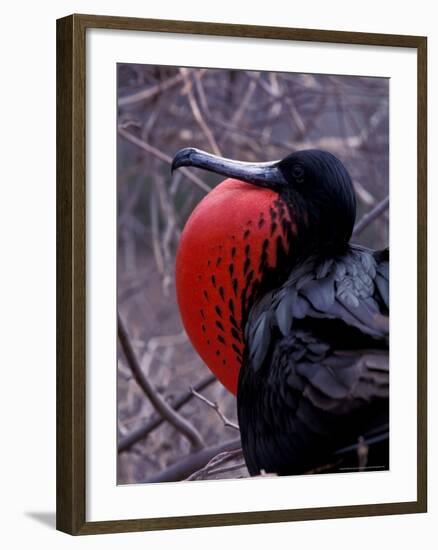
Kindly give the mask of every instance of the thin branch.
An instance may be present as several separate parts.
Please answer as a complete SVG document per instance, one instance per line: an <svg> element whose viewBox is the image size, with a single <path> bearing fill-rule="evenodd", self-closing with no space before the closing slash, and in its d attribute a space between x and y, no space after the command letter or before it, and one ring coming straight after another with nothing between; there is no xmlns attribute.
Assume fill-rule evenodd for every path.
<svg viewBox="0 0 438 550"><path fill-rule="evenodd" d="M121 98L119 99L118 104L121 107L148 100L162 92L166 91L171 88L175 86L179 83L183 81L182 75L178 74L167 80L153 86Z"/></svg>
<svg viewBox="0 0 438 550"><path fill-rule="evenodd" d="M256 89L256 84L252 79L247 88L244 96L238 105L230 121L230 127L240 127L242 119L247 109ZM229 131L225 131L222 135L221 142L223 145L228 137Z"/></svg>
<svg viewBox="0 0 438 550"><path fill-rule="evenodd" d="M227 462L231 460L239 459L243 457L242 449L240 448L234 450L221 452L212 458L205 466L191 474L187 479L187 481L199 480L203 479L207 479L215 473L220 473L220 469L218 467Z"/></svg>
<svg viewBox="0 0 438 550"><path fill-rule="evenodd" d="M157 415L156 417L149 420L142 426L134 430L129 434L123 437L119 438L118 445L118 452L120 453L128 451L132 446L149 435L153 431L163 424L165 420L161 417ZM178 398L172 405L173 409L177 411L180 409L194 397L192 391L187 391ZM195 385L194 387L198 392L203 390L218 379L213 375L208 375Z"/></svg>
<svg viewBox="0 0 438 550"><path fill-rule="evenodd" d="M277 77L276 77L275 73L269 73L270 84L261 78L257 78L257 82L262 89L276 101L272 105L271 110L274 114L276 111L278 116L281 113L282 107L281 99L288 105L292 121L297 129L296 135L296 139L299 139L306 134L306 126L299 111L296 106L292 97L281 92ZM252 73L248 73L253 78ZM278 109L274 109L276 105ZM254 83L255 79L251 82Z"/></svg>
<svg viewBox="0 0 438 550"><path fill-rule="evenodd" d="M160 174L156 174L153 182L159 201L159 205L162 219L164 224L163 230L160 235L159 246L162 253L163 259L162 286L163 292L165 296L169 296L169 289L172 282L173 262L171 255L171 241L175 238L176 242L179 239L180 231L177 225L176 216L173 206L168 196L168 191L166 186L164 177Z"/></svg>
<svg viewBox="0 0 438 550"><path fill-rule="evenodd" d="M155 193L151 193L149 207L150 207L151 233L152 246L156 265L161 276L164 272L164 260L160 244L159 225L158 212L157 201Z"/></svg>
<svg viewBox="0 0 438 550"><path fill-rule="evenodd" d="M203 74L197 69L194 73L194 77L195 85L200 102L202 108L205 114L208 116L210 115L210 111L204 88L202 81Z"/></svg>
<svg viewBox="0 0 438 550"><path fill-rule="evenodd" d="M374 205L376 201L374 197L369 190L364 187L357 179L354 179L353 183L356 196L369 207L370 207Z"/></svg>
<svg viewBox="0 0 438 550"><path fill-rule="evenodd" d="M127 140L141 149L151 154L162 161L170 165L172 164L172 157L164 153L160 150L147 143L124 129L123 127L119 127L118 130L119 134ZM209 192L212 189L199 178L193 174L186 168L184 167L180 169L186 177L201 189L205 192Z"/></svg>
<svg viewBox="0 0 438 550"><path fill-rule="evenodd" d="M155 336L150 339L148 343L148 348L150 351L154 351L158 348L163 347L180 345L184 344L188 342L188 338L186 333L183 329L178 333L169 335Z"/></svg>
<svg viewBox="0 0 438 550"><path fill-rule="evenodd" d="M241 462L234 465L227 466L219 468L212 470L209 471L209 475L216 475L226 473L244 468L246 468L246 464L245 462Z"/></svg>
<svg viewBox="0 0 438 550"><path fill-rule="evenodd" d="M356 138L355 146L358 147L362 146L368 139L371 134L375 131L381 122L388 114L388 101L385 97L372 115L369 119L369 124L361 130Z"/></svg>
<svg viewBox="0 0 438 550"><path fill-rule="evenodd" d="M197 391L192 387L190 389L191 393L209 407L214 410L222 421L225 426L230 427L240 432L239 426L231 421L224 415L220 409L218 404L209 400L204 396Z"/></svg>
<svg viewBox="0 0 438 550"><path fill-rule="evenodd" d="M199 450L205 446L202 438L198 431L185 419L180 415L158 394L142 371L130 341L127 331L119 314L117 315L118 324L118 336L127 361L135 379L155 408L176 430L188 439L195 450Z"/></svg>
<svg viewBox="0 0 438 550"><path fill-rule="evenodd" d="M209 143L211 148L216 155L222 156L221 151L217 143L211 130L205 121L202 115L201 111L199 107L196 99L193 93L192 84L189 78L188 73L188 69L184 68L180 68L181 75L182 75L186 83L185 91L187 96L192 113L195 120L203 132Z"/></svg>
<svg viewBox="0 0 438 550"><path fill-rule="evenodd" d="M187 479L190 475L204 467L211 459L224 452L240 450L240 437L211 447L205 448L188 456L176 463L170 466L165 470L147 479L146 482L150 483L154 483L166 481L178 481Z"/></svg>
<svg viewBox="0 0 438 550"><path fill-rule="evenodd" d="M357 236L372 222L388 209L389 205L389 194L373 208L369 213L365 214L359 222L355 226L353 232L353 236Z"/></svg>

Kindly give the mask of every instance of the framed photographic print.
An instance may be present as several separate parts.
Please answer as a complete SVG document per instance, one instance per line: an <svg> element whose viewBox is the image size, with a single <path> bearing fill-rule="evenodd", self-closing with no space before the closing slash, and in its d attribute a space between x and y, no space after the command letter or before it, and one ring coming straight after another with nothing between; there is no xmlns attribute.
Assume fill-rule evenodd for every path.
<svg viewBox="0 0 438 550"><path fill-rule="evenodd" d="M57 20L57 527L70 535L425 512L427 499L426 392L426 176L426 37L77 15Z"/></svg>

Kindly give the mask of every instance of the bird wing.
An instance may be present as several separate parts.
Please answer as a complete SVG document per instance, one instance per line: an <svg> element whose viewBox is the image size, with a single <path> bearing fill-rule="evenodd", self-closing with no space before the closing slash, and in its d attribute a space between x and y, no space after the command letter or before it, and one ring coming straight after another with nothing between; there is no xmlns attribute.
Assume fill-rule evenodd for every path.
<svg viewBox="0 0 438 550"><path fill-rule="evenodd" d="M293 270L290 276L280 289L268 293L251 309L245 332L249 363L253 369L258 370L262 365L273 341L278 340L275 336L278 332L284 337L288 337L298 328L306 327L310 332L314 332L326 338L338 347L347 349L357 342L367 342L380 346L387 346L389 335L389 251L373 252L361 247L353 246L345 255L325 260L310 258ZM342 341L343 331L347 332L352 338L352 342ZM334 334L334 328L344 329Z"/></svg>
<svg viewBox="0 0 438 550"><path fill-rule="evenodd" d="M389 328L388 317L389 295L388 251L375 253L360 247L351 247L346 255L322 261L313 257L294 269L286 283L278 290L268 293L251 310L246 331L246 366L256 376L265 378L267 387L276 387L275 406L286 423L282 437L288 437L289 454L295 457L297 470L314 460L315 450L324 456L324 448L331 455L357 443L357 436L372 438L376 430L382 434L388 421L389 373L388 348ZM279 450L286 445L279 444Z"/></svg>

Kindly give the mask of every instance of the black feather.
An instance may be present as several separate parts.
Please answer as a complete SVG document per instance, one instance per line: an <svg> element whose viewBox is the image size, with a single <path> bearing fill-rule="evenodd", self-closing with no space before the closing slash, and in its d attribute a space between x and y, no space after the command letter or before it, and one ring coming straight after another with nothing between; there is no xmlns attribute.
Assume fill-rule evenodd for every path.
<svg viewBox="0 0 438 550"><path fill-rule="evenodd" d="M263 470L281 475L305 472L331 461L342 460L343 467L357 456L350 449L356 445L359 437L366 437L369 432L388 422L389 373L387 324L376 321L386 317L388 304L387 257L353 245L343 255L321 260L315 256L296 266L280 288L266 293L251 309L245 329L246 344L238 387L238 413L245 459L251 474L256 474ZM384 469L388 467L388 438L381 437L378 444L379 451L372 454Z"/></svg>

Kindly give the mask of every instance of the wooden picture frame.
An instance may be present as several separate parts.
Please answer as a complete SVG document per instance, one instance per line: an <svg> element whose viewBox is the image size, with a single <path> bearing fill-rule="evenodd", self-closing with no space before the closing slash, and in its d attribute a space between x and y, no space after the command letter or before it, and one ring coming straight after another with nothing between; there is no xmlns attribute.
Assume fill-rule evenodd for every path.
<svg viewBox="0 0 438 550"><path fill-rule="evenodd" d="M243 524L425 512L427 508L427 467L426 412L427 408L426 345L427 311L426 307L427 139L427 41L425 37L225 24L84 15L72 15L57 21L57 529L73 535ZM417 418L417 499L413 501L346 506L186 516L88 522L86 518L86 249L86 214L85 135L86 119L85 96L86 60L86 31L91 28L222 36L411 48L417 54L417 121L418 258L417 269L418 277Z"/></svg>

